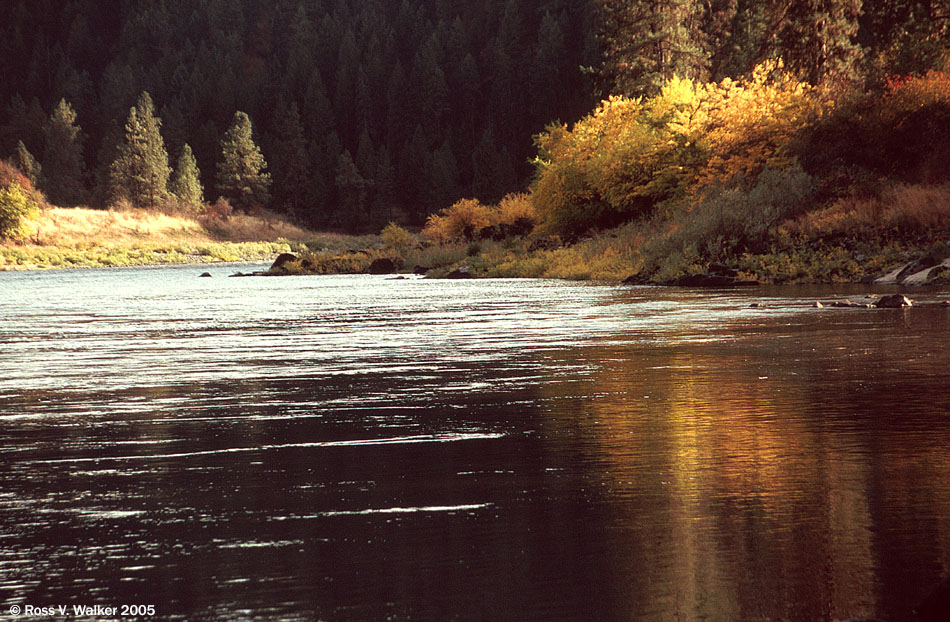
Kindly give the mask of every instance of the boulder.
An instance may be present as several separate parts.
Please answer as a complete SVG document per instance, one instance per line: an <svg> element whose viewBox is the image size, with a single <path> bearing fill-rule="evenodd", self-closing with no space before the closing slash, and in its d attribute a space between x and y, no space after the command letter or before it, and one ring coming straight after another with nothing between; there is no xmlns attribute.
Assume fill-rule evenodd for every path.
<svg viewBox="0 0 950 622"><path fill-rule="evenodd" d="M420 275L424 275L428 273L431 269L431 268L427 266L416 265L413 270L413 274Z"/></svg>
<svg viewBox="0 0 950 622"><path fill-rule="evenodd" d="M205 272L200 275L199 274L199 278L209 278L212 276L209 272Z"/></svg>
<svg viewBox="0 0 950 622"><path fill-rule="evenodd" d="M645 285L650 283L650 278L639 273L629 276L622 281L622 284L629 285Z"/></svg>
<svg viewBox="0 0 950 622"><path fill-rule="evenodd" d="M756 281L740 280L733 276L706 273L708 274L690 274L662 283L666 285L689 287L719 287L742 286L755 286L760 284Z"/></svg>
<svg viewBox="0 0 950 622"><path fill-rule="evenodd" d="M931 285L945 285L950 284L950 267L943 264L935 267L928 272L926 279L926 284Z"/></svg>
<svg viewBox="0 0 950 622"><path fill-rule="evenodd" d="M282 270L285 264L290 262L294 262L298 260L297 256L291 253L280 253L277 257L269 269L272 272Z"/></svg>
<svg viewBox="0 0 950 622"><path fill-rule="evenodd" d="M396 271L396 264L392 259L384 257L375 259L370 265L368 269L369 274L378 275L391 274Z"/></svg>
<svg viewBox="0 0 950 622"><path fill-rule="evenodd" d="M900 308L910 306L913 304L912 300L901 294L892 294L881 297L875 304L875 307L880 308Z"/></svg>
<svg viewBox="0 0 950 622"><path fill-rule="evenodd" d="M469 265L463 265L447 274L445 278L452 279L463 279L472 278L473 274L472 276Z"/></svg>
<svg viewBox="0 0 950 622"><path fill-rule="evenodd" d="M738 278L738 271L719 262L711 262L707 269L707 274L713 276L721 276L734 278Z"/></svg>

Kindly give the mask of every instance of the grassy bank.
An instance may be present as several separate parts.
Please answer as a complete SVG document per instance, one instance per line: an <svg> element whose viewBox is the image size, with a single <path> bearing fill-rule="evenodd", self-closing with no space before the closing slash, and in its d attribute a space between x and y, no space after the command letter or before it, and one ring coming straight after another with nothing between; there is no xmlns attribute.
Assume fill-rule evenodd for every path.
<svg viewBox="0 0 950 622"><path fill-rule="evenodd" d="M15 241L5 240L0 246L0 269L22 269L120 266L182 263L234 262L271 259L278 253L313 247L344 249L361 241L353 242L349 236L315 233L293 225L276 216L236 214L226 220L202 221L192 217L145 210L105 210L47 207L26 222L27 234Z"/></svg>

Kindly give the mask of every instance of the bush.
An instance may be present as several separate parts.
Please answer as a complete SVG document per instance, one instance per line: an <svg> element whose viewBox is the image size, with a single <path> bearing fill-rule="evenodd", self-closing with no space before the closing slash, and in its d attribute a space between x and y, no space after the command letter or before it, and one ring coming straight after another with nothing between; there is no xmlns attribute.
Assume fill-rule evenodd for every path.
<svg viewBox="0 0 950 622"><path fill-rule="evenodd" d="M0 161L0 187L4 188L14 184L18 185L30 201L37 207L41 209L46 209L50 207L46 197L41 191L36 188L27 175L16 166L7 161Z"/></svg>
<svg viewBox="0 0 950 622"><path fill-rule="evenodd" d="M797 165L781 170L765 169L754 182L742 174L713 189L678 220L678 226L648 245L645 252L647 266L669 277L694 265L700 266L711 261L727 261L743 253L763 252L769 248L781 224L787 220L800 215L810 208L815 185L812 177Z"/></svg>
<svg viewBox="0 0 950 622"><path fill-rule="evenodd" d="M0 190L0 238L17 238L29 233L25 223L27 219L35 215L38 210L36 205L27 195L23 188L19 184L12 183Z"/></svg>
<svg viewBox="0 0 950 622"><path fill-rule="evenodd" d="M208 221L212 222L217 221L226 221L230 218L234 211L228 199L220 196L215 203L208 206L207 207L204 212L204 218Z"/></svg>
<svg viewBox="0 0 950 622"><path fill-rule="evenodd" d="M400 255L405 255L412 247L416 245L416 238L408 231L391 221L382 231L380 235L385 248L395 252Z"/></svg>
<svg viewBox="0 0 950 622"><path fill-rule="evenodd" d="M916 237L932 237L947 234L950 230L950 185L928 186L899 184L882 192L880 196L851 196L841 198L825 208L805 214L785 224L785 229L794 236L805 239L831 239L845 237L869 240Z"/></svg>
<svg viewBox="0 0 950 622"><path fill-rule="evenodd" d="M931 71L925 75L889 79L882 90L854 96L839 103L807 132L798 149L799 158L806 170L824 180L824 194L830 199L844 197L851 193L846 181L857 172L859 179L888 177L910 183L937 184L950 180L950 73Z"/></svg>
<svg viewBox="0 0 950 622"><path fill-rule="evenodd" d="M442 210L437 214L431 215L422 231L423 235L440 243L444 243L461 240L472 241L476 239L478 233L484 228L493 224L493 213L490 207L482 204L476 199L461 199L449 207Z"/></svg>
<svg viewBox="0 0 950 622"><path fill-rule="evenodd" d="M816 90L784 74L781 63L772 61L757 67L749 80L736 82L728 79L720 83L700 84L674 77L664 85L659 96L646 100L611 97L569 131L565 125L553 125L536 138L538 153L532 200L545 225L553 232L572 240L593 229L605 228L667 210L700 188L711 188L740 174L755 177L766 168L785 168L795 160L793 149L802 130L814 122L820 109Z"/></svg>

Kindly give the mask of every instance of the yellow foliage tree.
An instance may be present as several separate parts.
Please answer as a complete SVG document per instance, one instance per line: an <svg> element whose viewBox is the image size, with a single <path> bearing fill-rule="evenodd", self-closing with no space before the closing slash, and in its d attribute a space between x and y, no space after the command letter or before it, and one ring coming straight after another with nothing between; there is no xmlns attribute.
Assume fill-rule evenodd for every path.
<svg viewBox="0 0 950 622"><path fill-rule="evenodd" d="M816 90L784 73L781 63L773 61L759 66L748 80L703 84L675 77L667 81L657 96L647 100L611 97L570 129L563 125L552 125L537 137L536 179L531 198L544 223L555 232L572 238L591 229L608 226L650 214L666 205L674 205L699 190L742 174L752 179L766 168L781 169L794 163L792 150L795 137L819 116L820 105Z"/></svg>
<svg viewBox="0 0 950 622"><path fill-rule="evenodd" d="M706 85L705 94L708 115L703 140L710 158L697 176L698 186L704 187L729 180L739 174L754 176L766 168L779 169L786 168L794 162L793 141L800 132L815 122L821 113L820 99L816 89L784 72L781 61L769 61L756 67L750 79L738 82L727 79L718 84Z"/></svg>

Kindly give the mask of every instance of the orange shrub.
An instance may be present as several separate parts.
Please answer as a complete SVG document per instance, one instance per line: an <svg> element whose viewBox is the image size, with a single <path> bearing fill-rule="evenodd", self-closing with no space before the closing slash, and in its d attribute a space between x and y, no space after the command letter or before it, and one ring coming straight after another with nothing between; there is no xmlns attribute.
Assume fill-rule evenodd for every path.
<svg viewBox="0 0 950 622"><path fill-rule="evenodd" d="M462 240L471 241L475 239L480 230L493 224L493 216L491 207L482 204L476 199L461 199L449 207L443 209L437 214L430 215L422 231L423 235L439 243L443 243Z"/></svg>
<svg viewBox="0 0 950 622"><path fill-rule="evenodd" d="M48 209L50 206L43 192L34 187L28 176L21 171L18 167L7 161L0 161L0 187L6 188L13 184L17 185L21 188L28 199L41 209Z"/></svg>

